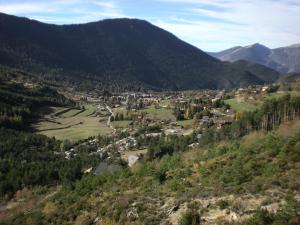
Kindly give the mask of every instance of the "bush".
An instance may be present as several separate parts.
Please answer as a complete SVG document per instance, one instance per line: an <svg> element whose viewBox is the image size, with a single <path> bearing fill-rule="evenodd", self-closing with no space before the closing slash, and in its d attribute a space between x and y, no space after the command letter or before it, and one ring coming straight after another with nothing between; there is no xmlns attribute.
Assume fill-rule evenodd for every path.
<svg viewBox="0 0 300 225"><path fill-rule="evenodd" d="M190 210L182 214L181 218L180 219L178 224L181 225L199 225L200 223L200 218L201 220L199 213L198 213L195 211Z"/></svg>
<svg viewBox="0 0 300 225"><path fill-rule="evenodd" d="M221 210L228 208L229 204L228 200L227 200L222 199L218 201L217 204Z"/></svg>

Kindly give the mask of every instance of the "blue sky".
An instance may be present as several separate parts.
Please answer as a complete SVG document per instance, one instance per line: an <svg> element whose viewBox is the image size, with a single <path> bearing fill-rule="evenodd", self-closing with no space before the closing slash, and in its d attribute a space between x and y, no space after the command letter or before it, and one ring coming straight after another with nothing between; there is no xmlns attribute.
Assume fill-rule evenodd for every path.
<svg viewBox="0 0 300 225"><path fill-rule="evenodd" d="M243 46L258 42L272 48L290 45L296 43L300 43L300 0L0 0L0 12L27 17L48 23L61 24L82 23L100 20L107 18L118 18L123 17L144 19L156 25L173 33L183 40L192 44L205 51L219 51L234 46L239 45Z"/></svg>

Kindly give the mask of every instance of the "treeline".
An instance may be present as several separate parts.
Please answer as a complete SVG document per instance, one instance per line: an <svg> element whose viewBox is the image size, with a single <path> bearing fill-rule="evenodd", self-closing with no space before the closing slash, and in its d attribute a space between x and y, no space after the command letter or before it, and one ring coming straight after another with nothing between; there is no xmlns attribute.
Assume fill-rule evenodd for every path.
<svg viewBox="0 0 300 225"><path fill-rule="evenodd" d="M280 98L275 98L269 99L265 101L260 109L253 112L246 112L240 115L237 115L238 119L238 124L241 130L243 130L248 133L254 130L259 130L261 129L269 131L283 122L287 122L296 118L300 115L300 97L294 96L288 94Z"/></svg>
<svg viewBox="0 0 300 225"><path fill-rule="evenodd" d="M28 124L30 120L39 117L38 109L43 106L57 106L74 105L73 102L62 95L60 95L57 91L47 87L27 88L20 84L10 84L4 83L0 85L0 126L3 127L15 129L24 129Z"/></svg>
<svg viewBox="0 0 300 225"><path fill-rule="evenodd" d="M217 131L213 127L204 132L202 136L201 143L204 144L213 143L211 142L227 139L232 139L243 136L253 131L262 130L270 131L277 126L284 122L292 120L300 116L300 97L288 95L278 98L267 99L260 108L254 111L249 111L236 114L236 121L229 125L224 126L223 128Z"/></svg>

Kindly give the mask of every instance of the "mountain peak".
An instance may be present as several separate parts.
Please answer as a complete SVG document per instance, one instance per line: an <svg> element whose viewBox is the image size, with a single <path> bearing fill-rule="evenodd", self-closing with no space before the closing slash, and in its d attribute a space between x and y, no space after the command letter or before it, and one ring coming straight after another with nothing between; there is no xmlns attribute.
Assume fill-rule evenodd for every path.
<svg viewBox="0 0 300 225"><path fill-rule="evenodd" d="M261 48L265 49L269 49L269 48L259 43L254 43L254 44L246 46L244 47L247 48L255 48L256 49L260 48L263 49Z"/></svg>
<svg viewBox="0 0 300 225"><path fill-rule="evenodd" d="M239 48L234 47L220 52L214 53L209 53L213 56L223 61L235 62L242 59L251 62L263 65L271 68L276 70L282 74L290 72L300 72L300 64L298 59L300 58L300 43L292 45L286 47L282 47L273 49L271 49L259 43L254 44Z"/></svg>

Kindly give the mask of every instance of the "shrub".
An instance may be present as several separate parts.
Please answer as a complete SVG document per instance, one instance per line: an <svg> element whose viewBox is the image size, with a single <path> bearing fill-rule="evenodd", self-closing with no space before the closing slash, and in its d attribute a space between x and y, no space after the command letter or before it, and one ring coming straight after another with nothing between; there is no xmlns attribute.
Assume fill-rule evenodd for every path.
<svg viewBox="0 0 300 225"><path fill-rule="evenodd" d="M181 225L196 225L200 224L200 218L201 220L199 213L195 212L197 211L191 210L186 211L188 212L183 213L180 219L178 224Z"/></svg>
<svg viewBox="0 0 300 225"><path fill-rule="evenodd" d="M228 200L226 200L222 199L217 202L218 207L222 210L228 208L229 204Z"/></svg>

